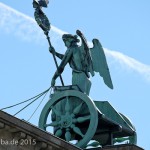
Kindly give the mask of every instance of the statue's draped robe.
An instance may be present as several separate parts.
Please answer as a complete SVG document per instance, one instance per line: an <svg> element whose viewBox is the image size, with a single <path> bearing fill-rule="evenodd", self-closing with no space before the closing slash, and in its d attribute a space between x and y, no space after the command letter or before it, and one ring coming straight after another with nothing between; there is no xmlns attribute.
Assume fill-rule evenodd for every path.
<svg viewBox="0 0 150 150"><path fill-rule="evenodd" d="M72 85L77 85L82 92L87 94L88 96L90 91L91 86L91 82L85 69L83 66L83 60L84 60L82 55L82 51L79 49L81 48L76 45L69 48L68 48L65 54L66 55L64 55L57 53L57 56L61 59L62 59L61 63L59 67L59 70L63 70L67 63L69 62L70 66L72 69Z"/></svg>

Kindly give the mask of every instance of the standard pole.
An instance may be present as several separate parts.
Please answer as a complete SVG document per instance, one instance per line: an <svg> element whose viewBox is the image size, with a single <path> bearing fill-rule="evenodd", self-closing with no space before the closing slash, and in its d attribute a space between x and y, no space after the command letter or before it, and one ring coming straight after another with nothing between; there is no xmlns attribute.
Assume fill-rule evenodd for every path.
<svg viewBox="0 0 150 150"><path fill-rule="evenodd" d="M55 56L53 52L52 54L53 58L57 69L58 69L58 64ZM47 39L50 47L52 47L50 40L50 38L47 33L46 37L47 35ZM59 75L62 86L64 86L64 83L61 75Z"/></svg>

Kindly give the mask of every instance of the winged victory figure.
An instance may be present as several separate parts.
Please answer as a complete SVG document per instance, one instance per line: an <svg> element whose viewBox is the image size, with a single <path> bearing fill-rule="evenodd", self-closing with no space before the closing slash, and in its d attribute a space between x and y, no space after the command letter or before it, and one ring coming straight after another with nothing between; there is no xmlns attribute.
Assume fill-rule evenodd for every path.
<svg viewBox="0 0 150 150"><path fill-rule="evenodd" d="M84 36L81 32L82 31L77 30L76 32L77 34L78 35L64 34L62 38L67 48L66 52L64 55L59 53L55 51L53 47L50 47L49 51L54 54L59 58L62 60L52 79L51 84L52 87L53 85L54 87L56 78L61 75L67 63L69 63L71 68L72 68L72 85L77 85L82 92L87 94L88 96L90 91L91 86L90 75L93 76L95 75L95 72L99 72L100 76L103 78L104 82L109 88L113 89L113 85L111 79L104 51L98 39L93 39L93 48L89 48L86 40ZM81 38L81 46L78 45L79 40L77 37L77 35Z"/></svg>

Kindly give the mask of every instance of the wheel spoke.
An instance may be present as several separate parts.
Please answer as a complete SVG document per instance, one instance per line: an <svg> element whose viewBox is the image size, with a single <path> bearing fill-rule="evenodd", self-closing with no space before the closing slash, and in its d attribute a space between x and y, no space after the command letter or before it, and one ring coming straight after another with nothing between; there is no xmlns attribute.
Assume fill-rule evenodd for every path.
<svg viewBox="0 0 150 150"><path fill-rule="evenodd" d="M62 134L62 130L60 129L58 129L55 134L56 135L54 136L61 137Z"/></svg>
<svg viewBox="0 0 150 150"><path fill-rule="evenodd" d="M54 111L52 111L51 118L52 121L55 121L56 119L56 113L55 115Z"/></svg>
<svg viewBox="0 0 150 150"><path fill-rule="evenodd" d="M76 119L78 123L82 123L90 119L90 115L82 117L79 117Z"/></svg>
<svg viewBox="0 0 150 150"><path fill-rule="evenodd" d="M61 112L57 110L52 106L51 107L52 111L58 116L61 116Z"/></svg>
<svg viewBox="0 0 150 150"><path fill-rule="evenodd" d="M69 130L67 130L65 134L65 138L67 142L68 140L68 143L71 139L71 134Z"/></svg>
<svg viewBox="0 0 150 150"><path fill-rule="evenodd" d="M67 96L66 98L67 100L66 101L65 108L66 114L69 114L70 108L69 100Z"/></svg>
<svg viewBox="0 0 150 150"><path fill-rule="evenodd" d="M72 125L72 128L75 133L79 135L83 138L84 136L79 128L74 125Z"/></svg>
<svg viewBox="0 0 150 150"><path fill-rule="evenodd" d="M77 123L77 119L75 118L74 117L72 122L75 124Z"/></svg>
<svg viewBox="0 0 150 150"><path fill-rule="evenodd" d="M73 110L73 114L75 115L79 113L82 106L83 102Z"/></svg>

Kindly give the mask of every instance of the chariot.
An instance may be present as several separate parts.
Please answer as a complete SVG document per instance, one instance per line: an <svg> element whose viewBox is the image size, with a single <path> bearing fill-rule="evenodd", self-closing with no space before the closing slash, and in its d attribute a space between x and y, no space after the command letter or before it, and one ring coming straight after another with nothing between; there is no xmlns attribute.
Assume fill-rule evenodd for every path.
<svg viewBox="0 0 150 150"><path fill-rule="evenodd" d="M98 142L102 146L108 145L112 145L118 142L126 140L130 143L135 144L136 142L136 132L134 127L128 118L122 114L117 112L110 104L108 101L94 101L86 94L80 91L80 89L75 85L68 86L54 86L54 93L51 95L49 100L44 107L41 113L39 121L39 127L44 130L48 131L50 126L53 126L53 134L69 142L74 142L72 143L81 148L85 148L91 140L96 141L96 146Z"/></svg>

